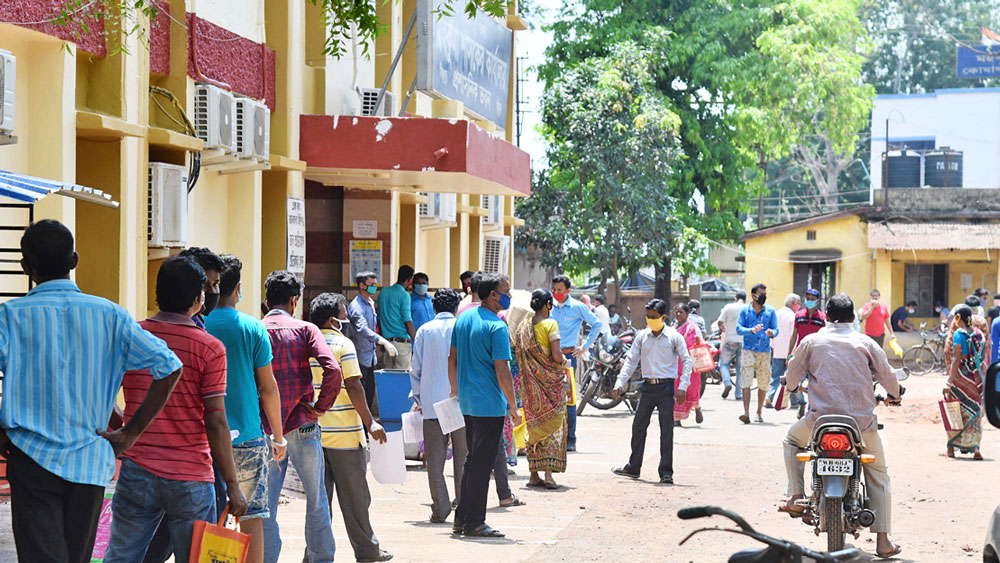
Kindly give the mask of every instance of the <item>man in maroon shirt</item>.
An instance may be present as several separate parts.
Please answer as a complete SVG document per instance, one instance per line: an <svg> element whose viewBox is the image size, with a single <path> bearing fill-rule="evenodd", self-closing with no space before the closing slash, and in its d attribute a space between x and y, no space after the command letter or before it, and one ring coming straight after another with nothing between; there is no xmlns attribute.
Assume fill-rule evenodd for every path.
<svg viewBox="0 0 1000 563"><path fill-rule="evenodd" d="M805 337L817 332L826 325L826 317L823 311L819 299L819 290L811 288L805 291L804 307L796 313L794 327L787 355L790 359L794 351ZM791 405L799 407L797 416L801 419L805 414L807 403L804 392L801 390L791 395Z"/></svg>
<svg viewBox="0 0 1000 563"><path fill-rule="evenodd" d="M167 523L177 563L187 563L195 520L214 521L216 517L213 458L228 485L228 506L231 514L238 517L246 512L247 503L240 489L232 451L230 432L225 412L226 356L223 344L197 326L191 318L201 311L205 298L204 289L207 277L201 266L189 257L175 256L163 262L157 277L156 297L160 312L141 324L143 328L164 341L183 363L182 375L162 411L136 443L125 452L114 500L110 544L105 558L106 562L141 561L161 520ZM150 373L144 370L124 373L123 385L126 403L125 422L135 415L152 382Z"/></svg>
<svg viewBox="0 0 1000 563"><path fill-rule="evenodd" d="M265 282L265 303L269 311L263 320L271 341L273 357L272 367L281 397L281 413L285 440L287 444L287 457L279 463L272 460L268 474L268 491L270 515L264 522L265 548L264 563L276 563L282 544L276 519L280 493L290 458L303 485L307 501L305 532L308 559L312 562L333 562L335 548L330 513L324 482L324 460L318 416L332 407L341 389L342 373L318 327L293 317L301 292L301 284L292 273L283 270L270 273ZM319 397L315 398L310 361L314 357L324 371ZM264 421L265 432L270 433L268 422Z"/></svg>

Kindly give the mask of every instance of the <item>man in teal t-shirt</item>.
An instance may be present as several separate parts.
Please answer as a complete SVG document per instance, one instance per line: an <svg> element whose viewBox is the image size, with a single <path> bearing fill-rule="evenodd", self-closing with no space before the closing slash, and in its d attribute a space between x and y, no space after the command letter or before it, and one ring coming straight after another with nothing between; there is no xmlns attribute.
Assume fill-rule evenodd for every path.
<svg viewBox="0 0 1000 563"><path fill-rule="evenodd" d="M508 362L512 358L507 324L496 315L510 306L510 285L507 277L494 274L484 274L481 279L478 288L481 306L460 316L453 329L449 359L449 375L453 396L457 395L465 418L468 448L462 480L462 489L453 527L455 533L478 537L503 537L502 533L484 523L490 476L496 458L506 413L509 409L516 425L520 423L513 392L513 383Z"/></svg>
<svg viewBox="0 0 1000 563"><path fill-rule="evenodd" d="M414 269L406 264L398 269L397 283L380 291L377 300L377 309L380 335L393 344L397 352L394 356L384 352L382 357L383 369L410 370L412 347L412 342L415 336L415 327L412 319L411 298L407 290L413 283L414 275Z"/></svg>
<svg viewBox="0 0 1000 563"><path fill-rule="evenodd" d="M226 349L227 367L227 382L225 402L227 418L233 435L233 453L239 479L239 483L226 483L227 487L239 486L248 502L247 514L240 519L240 531L251 536L250 553L262 553L264 541L262 519L269 517L267 489L269 457L268 440L274 457L278 461L284 458L287 443L284 439L280 409L280 394L271 368L272 354L270 340L263 324L258 320L234 309L241 298L241 262L235 255L220 256L225 266L220 276L220 297L218 305L205 320L207 331L222 342ZM260 411L266 415L275 437L264 437L261 425Z"/></svg>

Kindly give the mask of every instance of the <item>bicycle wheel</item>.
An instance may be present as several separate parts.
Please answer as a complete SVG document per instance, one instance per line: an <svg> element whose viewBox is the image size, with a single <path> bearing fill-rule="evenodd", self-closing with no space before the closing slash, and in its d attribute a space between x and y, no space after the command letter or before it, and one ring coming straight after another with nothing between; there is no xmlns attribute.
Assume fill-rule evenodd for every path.
<svg viewBox="0 0 1000 563"><path fill-rule="evenodd" d="M918 375L923 375L930 372L934 367L936 363L936 357L933 352L928 346L916 345L907 350L903 357L903 365L912 373Z"/></svg>

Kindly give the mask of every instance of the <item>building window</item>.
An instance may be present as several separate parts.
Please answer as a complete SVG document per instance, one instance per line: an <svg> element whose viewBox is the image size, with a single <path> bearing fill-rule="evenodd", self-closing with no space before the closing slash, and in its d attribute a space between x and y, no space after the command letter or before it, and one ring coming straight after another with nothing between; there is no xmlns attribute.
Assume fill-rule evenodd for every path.
<svg viewBox="0 0 1000 563"><path fill-rule="evenodd" d="M948 264L907 264L905 269L904 292L903 304L914 300L917 304L917 317L934 317L934 303L940 303L945 306L949 306L947 302L948 290Z"/></svg>
<svg viewBox="0 0 1000 563"><path fill-rule="evenodd" d="M836 262L820 262L818 263L798 263L794 265L793 280L793 292L803 297L807 289L817 289L820 294L821 303L836 293Z"/></svg>
<svg viewBox="0 0 1000 563"><path fill-rule="evenodd" d="M817 232L814 230L807 230L806 233L806 237L808 241L815 241L817 238Z"/></svg>

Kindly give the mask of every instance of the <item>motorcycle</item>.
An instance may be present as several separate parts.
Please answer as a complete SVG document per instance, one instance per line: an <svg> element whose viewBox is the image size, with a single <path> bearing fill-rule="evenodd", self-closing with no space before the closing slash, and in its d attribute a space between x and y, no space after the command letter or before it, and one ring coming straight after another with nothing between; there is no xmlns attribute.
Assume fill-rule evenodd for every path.
<svg viewBox="0 0 1000 563"><path fill-rule="evenodd" d="M826 532L828 552L843 549L846 534L853 534L857 539L860 529L869 527L875 523L876 515L871 508L862 477L864 464L875 462L875 455L861 454L862 440L862 431L853 417L842 415L823 415L816 420L808 449L796 453L796 460L803 462L813 462L811 496L797 501L796 505L805 509L800 515L804 523L813 527L816 535ZM896 370L897 378L901 382L909 377L907 370ZM887 402L883 396L876 395L876 404ZM906 390L900 386L900 396Z"/></svg>
<svg viewBox="0 0 1000 563"><path fill-rule="evenodd" d="M719 363L721 352L721 333L717 331L709 335L706 341L710 348L715 367L711 370L702 373L702 394L704 394L704 389L706 384L722 384L722 377L719 368Z"/></svg>
<svg viewBox="0 0 1000 563"><path fill-rule="evenodd" d="M638 368L627 383L621 397L615 397L613 390L637 332L629 319L631 312L625 318L625 329L616 336L599 337L591 352L592 359L581 379L580 400L577 405L577 413L581 415L588 404L603 411L616 407L624 400L632 412L637 407L639 398L641 379Z"/></svg>
<svg viewBox="0 0 1000 563"><path fill-rule="evenodd" d="M715 527L701 528L692 532L681 541L682 545L695 535L704 531L723 531L748 536L767 545L766 548L742 550L734 554L728 559L729 563L801 563L804 556L822 563L830 563L853 560L862 553L856 548L845 549L831 553L817 552L791 542L772 537L756 531L738 514L722 508L711 506L702 506L682 509L677 513L680 519L693 519L718 515L728 518L738 525L739 529Z"/></svg>

